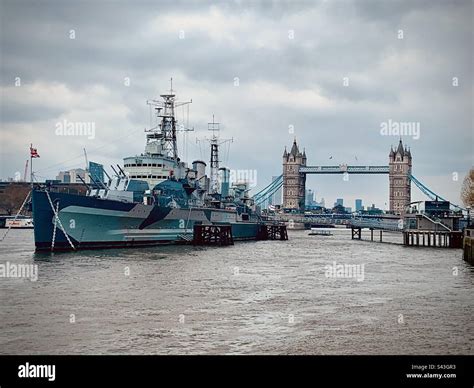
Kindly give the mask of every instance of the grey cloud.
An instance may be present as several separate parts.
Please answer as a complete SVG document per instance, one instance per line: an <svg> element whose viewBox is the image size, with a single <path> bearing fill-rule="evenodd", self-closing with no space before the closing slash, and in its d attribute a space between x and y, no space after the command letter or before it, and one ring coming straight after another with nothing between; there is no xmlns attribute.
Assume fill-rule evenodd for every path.
<svg viewBox="0 0 474 388"><path fill-rule="evenodd" d="M3 99L0 110L0 114L2 127L6 124L13 123L29 123L53 119L59 117L65 110L48 106L40 109L35 105L12 103L7 99Z"/></svg>
<svg viewBox="0 0 474 388"><path fill-rule="evenodd" d="M98 109L105 112L125 106L129 108L123 121L103 115L97 119L101 124L100 136L94 144L86 144L92 156L105 163L116 162L131 152L140 152L144 140L140 132L102 148L111 139L148 126L148 110L144 100L158 96L172 75L181 98L193 98L190 121L204 134L207 120L214 112L223 120L223 136L235 136L230 162L235 168L257 168L261 185L281 171L281 155L284 145L290 145L294 136L288 132L288 125L294 125L296 138L306 147L310 163L327 163L330 156L349 162L357 155L361 163L386 163L388 150L399 139L380 136L379 125L382 120L416 120L422 123L421 140L404 139L413 149L417 175L440 175L467 168L472 156L472 3L467 1L257 1L200 2L196 1L115 2L3 1L1 16L1 86L11 86L15 76L21 75L23 83L62 83L73 93L87 98L88 85L102 85L114 100L97 99ZM65 112L44 102L35 106L15 105L6 93L2 97L2 132L10 130L10 124L17 126L53 118ZM214 31L220 36L211 36L208 31L184 26L187 38L179 40L177 31L157 27L152 37L144 33L158 17L189 15L190 19L207 16L212 8L223 14L223 24ZM64 139L52 138L45 144L49 166L67 157L60 146L81 149L80 140L66 143ZM322 107L291 99L292 93L317 90L332 106ZM236 30L235 41L226 40L227 22L233 18L249 24L248 30ZM3 158L0 174L3 178L20 169L21 161ZM266 89L255 90L251 85L273 85L289 94L284 104ZM345 187L329 185L320 189L326 199L340 195ZM39 128L27 141L41 142L48 130ZM370 197L380 205L386 200L382 191ZM295 40L289 40L286 33L291 27L295 32ZM357 179L353 184L364 192L366 185ZM241 86L237 89L232 85L234 76L240 78ZM198 148L193 145L190 157L200 157ZM76 29L76 40L69 40L69 29ZM404 40L397 40L398 28L404 29ZM460 86L453 87L450 80L459 76ZM350 87L342 87L342 79L349 76ZM124 77L131 77L131 86L123 86Z"/></svg>

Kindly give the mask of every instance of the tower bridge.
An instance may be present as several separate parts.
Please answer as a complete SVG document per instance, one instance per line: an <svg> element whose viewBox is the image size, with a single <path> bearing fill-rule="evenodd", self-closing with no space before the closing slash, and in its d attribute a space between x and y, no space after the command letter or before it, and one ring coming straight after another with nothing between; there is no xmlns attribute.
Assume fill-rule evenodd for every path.
<svg viewBox="0 0 474 388"><path fill-rule="evenodd" d="M360 166L348 165L308 166L306 152L300 152L298 145L295 139L289 153L285 147L283 155L283 170L281 182L283 193L283 207L289 209L304 210L305 200L306 174L388 174L389 178L389 210L395 213L404 214L406 207L411 203L411 180L412 160L411 151L403 144L401 139L396 149L391 148L389 155L388 165L364 165Z"/></svg>
<svg viewBox="0 0 474 388"><path fill-rule="evenodd" d="M290 228L296 223L305 225L332 225L339 224L351 228L352 234L352 239L361 239L363 229L370 229L371 241L374 241L374 230L379 231L381 243L383 231L403 233L403 244L409 246L425 246L425 240L428 246L458 248L462 245L462 233L460 229L460 220L465 209L451 203L449 204L458 211L445 213L441 216L433 212L420 212L410 208L411 200L411 186L412 182L426 195L435 201L447 201L424 185L412 175L412 157L411 152L403 143L401 139L396 149L391 148L388 157L388 165L365 165L357 166L344 164L311 166L307 165L307 158L305 150L301 153L295 138L290 152L285 148L282 158L283 173L253 197L255 204L260 205L265 204L272 195L281 187L283 192L283 208L291 210L270 215L269 220L289 223ZM305 204L306 174L383 174L388 175L389 191L389 210L391 214L382 214L374 216L367 215L326 213L322 214L303 214Z"/></svg>
<svg viewBox="0 0 474 388"><path fill-rule="evenodd" d="M342 164L338 165L323 165L313 166L307 165L307 158L305 150L301 153L295 138L290 152L285 148L282 159L283 172L266 187L252 197L257 205L264 205L281 187L283 192L283 208L292 209L298 212L304 210L306 181L306 174L383 174L388 175L389 185L389 210L393 213L403 215L411 202L411 186L412 182L427 196L432 200L448 201L441 196L435 193L412 175L412 157L410 149L404 146L401 139L396 149L391 148L388 157L388 165L363 165L359 166ZM451 207L456 210L467 211L460 206L450 203Z"/></svg>

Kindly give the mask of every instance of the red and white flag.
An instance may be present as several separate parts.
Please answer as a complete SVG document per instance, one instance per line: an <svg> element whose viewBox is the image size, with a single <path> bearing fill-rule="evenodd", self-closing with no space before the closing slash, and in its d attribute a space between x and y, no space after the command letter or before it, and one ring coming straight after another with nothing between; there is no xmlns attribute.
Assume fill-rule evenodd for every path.
<svg viewBox="0 0 474 388"><path fill-rule="evenodd" d="M30 154L31 158L39 158L40 156L37 151L37 149L32 147L32 143L30 146Z"/></svg>

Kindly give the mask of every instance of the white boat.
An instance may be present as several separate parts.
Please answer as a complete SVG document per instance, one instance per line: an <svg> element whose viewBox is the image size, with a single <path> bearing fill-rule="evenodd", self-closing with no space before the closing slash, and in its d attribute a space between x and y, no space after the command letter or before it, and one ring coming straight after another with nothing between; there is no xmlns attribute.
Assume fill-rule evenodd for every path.
<svg viewBox="0 0 474 388"><path fill-rule="evenodd" d="M17 218L16 220L13 218L9 218L5 220L5 227L8 228L24 229L29 228L27 229L32 228L34 227L33 222L33 218Z"/></svg>
<svg viewBox="0 0 474 388"><path fill-rule="evenodd" d="M311 235L328 236L332 236L332 234L330 230L317 228L311 228L311 232L307 235Z"/></svg>

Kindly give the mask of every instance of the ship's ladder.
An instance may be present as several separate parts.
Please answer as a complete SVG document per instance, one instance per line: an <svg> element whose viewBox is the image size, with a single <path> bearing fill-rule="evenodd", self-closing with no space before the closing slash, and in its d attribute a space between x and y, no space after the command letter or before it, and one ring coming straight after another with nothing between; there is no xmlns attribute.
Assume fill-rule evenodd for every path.
<svg viewBox="0 0 474 388"><path fill-rule="evenodd" d="M53 211L55 219L53 231L53 237L51 247L52 252L54 249L55 240L56 236L56 231L57 223L65 236L72 249L75 250L75 247L70 239L63 226L59 218L58 214L59 206L59 202L57 202L57 207L55 208L52 201L50 196L49 191L45 190L50 206Z"/></svg>
<svg viewBox="0 0 474 388"><path fill-rule="evenodd" d="M12 227L13 223L16 221L18 217L21 213L25 205L28 201L31 195L32 191L29 191L19 210L15 216L12 223L10 223L8 228L0 240L1 243L6 237Z"/></svg>

